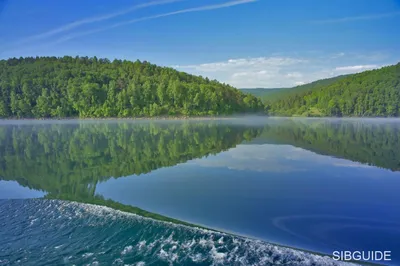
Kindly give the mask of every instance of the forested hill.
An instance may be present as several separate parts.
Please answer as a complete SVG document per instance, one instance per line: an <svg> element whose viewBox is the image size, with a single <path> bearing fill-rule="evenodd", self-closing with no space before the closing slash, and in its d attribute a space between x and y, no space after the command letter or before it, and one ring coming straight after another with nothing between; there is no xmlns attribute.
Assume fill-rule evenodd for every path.
<svg viewBox="0 0 400 266"><path fill-rule="evenodd" d="M250 94L260 98L265 99L267 96L276 92L279 92L283 90L287 90L289 88L240 88L239 90L247 94Z"/></svg>
<svg viewBox="0 0 400 266"><path fill-rule="evenodd" d="M356 116L360 117L369 116L379 117L390 116L400 116L400 62L397 65L389 66L376 70L367 71L357 74L347 76L339 79L330 84L325 84L314 86L304 90L292 90L281 96L266 102L266 108L269 114L289 116L297 115L304 116Z"/></svg>
<svg viewBox="0 0 400 266"><path fill-rule="evenodd" d="M259 97L265 102L269 102L275 100L283 98L294 93L302 93L315 88L329 85L350 75L347 75L336 76L336 77L318 80L313 82L302 85L294 86L296 87L282 88L262 88L246 89L248 88L239 89L243 92L254 95L254 96Z"/></svg>
<svg viewBox="0 0 400 266"><path fill-rule="evenodd" d="M259 99L251 95L247 95L228 85L180 72L170 68L157 66L148 62L115 60L111 62L106 59L102 59L83 57L70 57L66 56L61 58L54 57L16 58L0 61L0 117L35 118L58 117L130 117L172 115L217 115L237 113L257 112L263 110L263 105Z"/></svg>

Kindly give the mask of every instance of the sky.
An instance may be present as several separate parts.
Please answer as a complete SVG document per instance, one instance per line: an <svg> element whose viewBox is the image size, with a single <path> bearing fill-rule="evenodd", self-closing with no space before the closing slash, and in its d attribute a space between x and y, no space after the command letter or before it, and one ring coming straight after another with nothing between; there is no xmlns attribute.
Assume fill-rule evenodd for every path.
<svg viewBox="0 0 400 266"><path fill-rule="evenodd" d="M102 0L0 0L0 59L24 56L96 56L100 58L135 60L145 60L158 65L172 67L178 70L215 79L239 88L271 88L290 87L325 78L368 70L398 63L400 59L400 0L174 0L120 0L116 1Z"/></svg>

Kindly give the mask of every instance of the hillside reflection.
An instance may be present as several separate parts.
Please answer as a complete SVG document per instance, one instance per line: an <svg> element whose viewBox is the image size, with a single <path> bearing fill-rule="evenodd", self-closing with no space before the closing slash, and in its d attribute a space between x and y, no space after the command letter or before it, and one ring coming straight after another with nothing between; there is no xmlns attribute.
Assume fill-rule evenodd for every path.
<svg viewBox="0 0 400 266"><path fill-rule="evenodd" d="M211 121L193 122L108 122L86 123L88 122L30 124L19 123L0 126L0 180L13 180L26 187L47 192L52 197L60 196L71 199L75 197L85 198L94 196L97 184L112 178L144 174L163 167L170 167L193 159L216 154L234 147L239 144L263 144L290 145L312 151L319 154L332 156L396 171L400 170L400 123L379 123L360 120L353 121L317 119L313 120L301 119L289 119L269 120L263 119L261 123L240 124L241 120L232 123Z"/></svg>
<svg viewBox="0 0 400 266"><path fill-rule="evenodd" d="M48 192L54 197L58 195L68 196L68 198L93 196L97 183L113 178L117 178L130 175L138 175L148 173L159 168L172 166L192 159L215 154L233 147L245 140L249 141L261 133L261 128L248 128L211 122L127 123L122 122L114 123L84 123L8 125L0 127L0 180L15 180L21 185L34 189Z"/></svg>
<svg viewBox="0 0 400 266"><path fill-rule="evenodd" d="M258 138L251 142L256 143L281 144L290 145L312 151L318 154L331 156L382 168L398 171L400 170L400 120L374 119L359 119L349 120L327 119L283 119L265 125L263 132Z"/></svg>

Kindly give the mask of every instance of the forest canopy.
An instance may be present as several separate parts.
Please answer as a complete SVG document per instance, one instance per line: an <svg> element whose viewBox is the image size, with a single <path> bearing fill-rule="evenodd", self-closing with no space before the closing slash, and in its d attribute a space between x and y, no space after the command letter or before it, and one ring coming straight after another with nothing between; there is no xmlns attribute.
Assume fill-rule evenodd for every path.
<svg viewBox="0 0 400 266"><path fill-rule="evenodd" d="M160 67L148 62L119 60L100 59L96 58L65 56L61 58L55 57L39 57L15 58L0 61L0 117L6 118L13 117L17 118L86 117L133 117L171 115L175 116L224 115L239 113L250 113L262 111L263 107L261 100L251 95L245 94L230 86L217 81L192 75L166 67Z"/></svg>
<svg viewBox="0 0 400 266"><path fill-rule="evenodd" d="M338 77L331 79L322 80L295 88L283 90L271 97L266 96L264 100L267 112L272 115L287 116L335 116L339 117L343 116L366 117L395 117L400 116L400 62L396 65L384 67L380 69L362 72L362 73Z"/></svg>
<svg viewBox="0 0 400 266"><path fill-rule="evenodd" d="M318 81L292 88L265 90L260 89L239 91L231 86L214 80L192 75L166 67L160 67L148 62L100 59L96 58L65 56L61 58L55 57L40 57L14 58L0 61L0 118L53 118L76 117L84 118L121 117L193 116L225 115L264 112L270 115L283 116L343 116L366 117L370 116L387 117L400 116L400 64L351 75L346 75Z"/></svg>
<svg viewBox="0 0 400 266"><path fill-rule="evenodd" d="M335 82L348 76L349 75L341 75L336 77L317 80L310 83L305 84L287 88L264 88L246 89L244 88L239 90L245 93L253 95L261 98L265 102L269 102L284 98L284 97L289 96L293 94L297 94L311 90L320 87L329 85Z"/></svg>

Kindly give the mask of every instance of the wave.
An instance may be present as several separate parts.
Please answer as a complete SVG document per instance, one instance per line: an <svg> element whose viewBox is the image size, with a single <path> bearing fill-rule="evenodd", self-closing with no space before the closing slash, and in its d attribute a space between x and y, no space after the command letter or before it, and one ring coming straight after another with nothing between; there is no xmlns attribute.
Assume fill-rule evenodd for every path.
<svg viewBox="0 0 400 266"><path fill-rule="evenodd" d="M329 257L271 244L261 241L210 230L165 222L143 217L102 206L56 200L33 199L29 200L14 200L0 201L0 226L5 229L0 231L0 265L11 265L19 263L26 265L57 264L123 265L280 265L355 265L350 263L338 262Z"/></svg>

